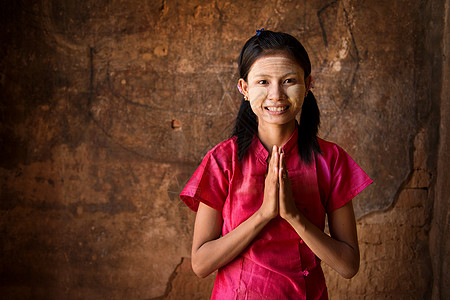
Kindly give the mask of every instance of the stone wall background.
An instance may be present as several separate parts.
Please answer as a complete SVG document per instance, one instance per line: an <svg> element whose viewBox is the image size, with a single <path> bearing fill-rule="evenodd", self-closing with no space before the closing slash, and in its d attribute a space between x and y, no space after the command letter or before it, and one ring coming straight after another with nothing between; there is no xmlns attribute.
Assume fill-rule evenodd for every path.
<svg viewBox="0 0 450 300"><path fill-rule="evenodd" d="M448 169L449 165L448 36L449 0L417 1L289 1L285 0L239 1L116 1L31 0L27 1L1 1L0 100L1 183L0 214L1 245L0 294L7 299L208 299L214 275L200 281L192 273L189 260L194 214L180 202L177 195L208 149L229 136L240 100L235 84L237 80L236 60L243 43L260 28L289 32L301 40L310 53L316 82L314 91L322 113L321 137L336 142L345 148L376 182L355 200L362 259L360 272L352 280L344 280L324 266L331 299L399 299L449 299L448 259L449 255Z"/></svg>

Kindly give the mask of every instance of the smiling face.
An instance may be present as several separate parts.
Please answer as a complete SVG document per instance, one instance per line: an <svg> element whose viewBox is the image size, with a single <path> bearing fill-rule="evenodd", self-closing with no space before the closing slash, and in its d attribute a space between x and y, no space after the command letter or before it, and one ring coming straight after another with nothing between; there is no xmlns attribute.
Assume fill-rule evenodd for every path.
<svg viewBox="0 0 450 300"><path fill-rule="evenodd" d="M292 125L295 120L296 115L300 112L307 90L304 78L304 71L295 60L283 53L275 53L258 58L251 67L248 76L247 81L241 78L239 83L244 95L248 97L252 110L258 118L258 127L286 125Z"/></svg>

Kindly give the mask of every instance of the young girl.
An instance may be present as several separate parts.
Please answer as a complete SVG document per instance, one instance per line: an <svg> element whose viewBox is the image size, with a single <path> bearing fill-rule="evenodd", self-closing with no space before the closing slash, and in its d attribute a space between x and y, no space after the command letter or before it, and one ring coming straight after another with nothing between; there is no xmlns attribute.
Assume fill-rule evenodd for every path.
<svg viewBox="0 0 450 300"><path fill-rule="evenodd" d="M192 267L197 276L204 277L218 270L211 299L328 299L323 272L320 265L322 260L345 278L351 278L357 273L359 266L359 252L352 199L372 182L364 172L341 147L317 137L319 122L319 112L316 101L311 91L311 67L308 55L298 40L288 34L261 30L246 42L239 57L239 90L244 94L232 137L216 146L208 152L180 195L181 199L193 210L197 212L195 224L192 251ZM326 214L331 236L324 233ZM299 124L295 118L300 112Z"/></svg>

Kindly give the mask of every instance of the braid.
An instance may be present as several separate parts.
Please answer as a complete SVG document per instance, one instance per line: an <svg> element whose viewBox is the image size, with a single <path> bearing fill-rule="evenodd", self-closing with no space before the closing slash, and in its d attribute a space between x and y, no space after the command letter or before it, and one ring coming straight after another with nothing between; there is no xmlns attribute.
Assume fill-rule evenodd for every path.
<svg viewBox="0 0 450 300"><path fill-rule="evenodd" d="M317 136L318 130L320 123L320 114L316 99L311 91L309 91L306 98L304 100L300 117L300 122L298 130L298 149L300 157L309 165L312 161L312 155L315 154L321 153L321 150L317 140Z"/></svg>
<svg viewBox="0 0 450 300"><path fill-rule="evenodd" d="M255 114L254 114L248 101L242 100L236 121L232 136L236 136L238 145L238 158L240 162L250 146L254 136L257 132L257 118Z"/></svg>

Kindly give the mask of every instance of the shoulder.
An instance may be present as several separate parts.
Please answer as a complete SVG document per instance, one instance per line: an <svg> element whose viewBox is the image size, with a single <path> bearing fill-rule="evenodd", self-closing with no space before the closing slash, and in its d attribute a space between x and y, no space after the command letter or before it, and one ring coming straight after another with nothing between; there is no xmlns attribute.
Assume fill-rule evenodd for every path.
<svg viewBox="0 0 450 300"><path fill-rule="evenodd" d="M348 153L341 147L335 143L331 142L318 138L318 142L321 150L321 152L317 157L317 163L326 168L332 172L339 168L340 166L345 165L352 167L355 163Z"/></svg>
<svg viewBox="0 0 450 300"><path fill-rule="evenodd" d="M215 209L221 211L228 192L228 184L233 173L234 157L235 148L236 148L234 139L230 138L218 144L208 151L200 164L184 188L180 195L181 200L185 202L192 210L197 211L199 203L202 202Z"/></svg>
<svg viewBox="0 0 450 300"><path fill-rule="evenodd" d="M221 142L208 151L202 161L208 161L212 159L218 164L223 166L232 164L237 158L237 144L236 137L232 137L228 139Z"/></svg>
<svg viewBox="0 0 450 300"><path fill-rule="evenodd" d="M334 143L318 139L319 145L321 147L322 153L316 156L316 162L319 184L322 190L326 204L327 212L329 213L342 206L354 197L373 181L367 175L343 148Z"/></svg>
<svg viewBox="0 0 450 300"><path fill-rule="evenodd" d="M207 155L213 155L217 157L227 156L228 157L233 153L237 151L237 144L236 137L232 137L228 139L221 142L208 151Z"/></svg>
<svg viewBox="0 0 450 300"><path fill-rule="evenodd" d="M320 138L317 138L321 151L322 152L318 155L321 156L328 161L331 161L336 160L341 152L345 152L341 147L334 143Z"/></svg>
<svg viewBox="0 0 450 300"><path fill-rule="evenodd" d="M317 163L322 169L324 168L328 169L331 173L335 174L339 174L342 176L352 174L358 174L360 173L365 175L361 168L345 150L337 144L320 139L318 141L322 151L322 153L317 156Z"/></svg>

